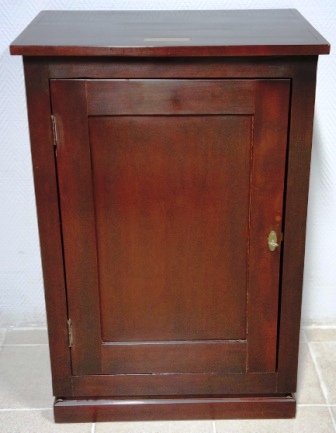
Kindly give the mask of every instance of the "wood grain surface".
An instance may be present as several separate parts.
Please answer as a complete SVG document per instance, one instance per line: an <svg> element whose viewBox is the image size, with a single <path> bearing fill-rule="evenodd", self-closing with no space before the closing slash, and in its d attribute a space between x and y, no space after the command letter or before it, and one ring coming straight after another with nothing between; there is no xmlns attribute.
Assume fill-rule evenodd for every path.
<svg viewBox="0 0 336 433"><path fill-rule="evenodd" d="M309 55L326 54L330 51L328 42L294 9L279 9L275 10L164 11L43 11L36 18L11 45L11 53L29 56L166 56L258 56L281 55Z"/></svg>

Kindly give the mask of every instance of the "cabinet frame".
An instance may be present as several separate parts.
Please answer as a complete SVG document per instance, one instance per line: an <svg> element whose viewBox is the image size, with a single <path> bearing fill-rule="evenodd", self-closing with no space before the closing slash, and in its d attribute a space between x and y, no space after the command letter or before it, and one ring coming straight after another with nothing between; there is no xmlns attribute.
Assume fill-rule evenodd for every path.
<svg viewBox="0 0 336 433"><path fill-rule="evenodd" d="M31 57L25 56L24 63L31 145L47 313L54 395L63 399L55 401L55 420L65 422L120 419L169 419L253 417L292 417L295 413L295 401L291 395L296 389L296 385L306 221L316 73L317 56L284 57L216 58L176 58L172 59L156 58L49 58ZM280 298L276 384L266 373L262 378L255 375L251 380L251 395L244 393L238 398L239 390L231 396L210 397L200 396L198 400L174 397L165 399L145 399L146 404L140 405L138 399L123 405L122 400L112 409L108 396L90 405L79 399L89 395L94 396L99 390L99 384L95 389L82 378L72 376L67 322L68 318L57 177L50 100L50 79L69 79L72 78L144 78L221 78L291 79L290 110L284 215L284 239L280 285ZM264 390L261 396L253 396L253 381ZM277 390L277 394L268 394L270 380ZM97 380L113 380L105 376Z"/></svg>

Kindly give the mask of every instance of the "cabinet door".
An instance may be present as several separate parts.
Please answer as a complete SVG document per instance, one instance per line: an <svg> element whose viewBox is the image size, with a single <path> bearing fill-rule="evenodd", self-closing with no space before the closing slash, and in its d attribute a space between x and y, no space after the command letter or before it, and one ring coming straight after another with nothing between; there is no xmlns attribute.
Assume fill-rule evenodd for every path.
<svg viewBox="0 0 336 433"><path fill-rule="evenodd" d="M290 80L158 80L51 80L52 109L57 122L58 141L56 162L57 166L69 318L72 322L73 344L71 348L72 372L78 382L78 394L85 393L85 388L102 395L229 393L238 389L252 391L251 381L259 379L255 389L274 388L277 358L277 333L281 245L271 252L268 243L269 233L274 230L281 244ZM102 375L108 375L110 382L101 380Z"/></svg>

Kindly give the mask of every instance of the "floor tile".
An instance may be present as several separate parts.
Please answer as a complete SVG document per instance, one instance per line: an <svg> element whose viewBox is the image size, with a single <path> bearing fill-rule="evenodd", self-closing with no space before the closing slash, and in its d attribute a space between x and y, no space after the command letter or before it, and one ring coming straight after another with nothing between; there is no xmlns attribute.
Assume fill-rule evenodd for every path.
<svg viewBox="0 0 336 433"><path fill-rule="evenodd" d="M230 420L216 421L216 432L219 433L299 433L335 433L331 417L327 407L317 407L311 406L309 407L299 407L297 411L297 415L295 419L282 420Z"/></svg>
<svg viewBox="0 0 336 433"><path fill-rule="evenodd" d="M4 344L48 344L47 329L21 328L10 328L7 333Z"/></svg>
<svg viewBox="0 0 336 433"><path fill-rule="evenodd" d="M328 403L331 404L336 404L336 342L314 342L309 344L311 348L313 356L317 364L319 372L322 378L323 383L325 387L325 391Z"/></svg>
<svg viewBox="0 0 336 433"><path fill-rule="evenodd" d="M47 344L42 346L4 346L0 354L0 408L47 408L52 407L53 400L52 395L48 348Z"/></svg>
<svg viewBox="0 0 336 433"><path fill-rule="evenodd" d="M298 382L296 397L298 402L299 403L311 404L315 403L320 404L326 403L325 398L324 398L315 367L309 351L308 345L306 343L302 343L301 342L299 352Z"/></svg>
<svg viewBox="0 0 336 433"><path fill-rule="evenodd" d="M5 339L6 332L6 328L0 328L0 347L1 347Z"/></svg>
<svg viewBox="0 0 336 433"><path fill-rule="evenodd" d="M153 421L151 422L125 422L103 423L97 423L95 428L95 433L213 433L213 425L212 421Z"/></svg>
<svg viewBox="0 0 336 433"><path fill-rule="evenodd" d="M0 412L0 417L1 433L90 433L92 424L55 424L53 420L53 415L52 410L34 411L18 411Z"/></svg>
<svg viewBox="0 0 336 433"><path fill-rule="evenodd" d="M332 341L336 341L336 327L334 328L318 328L310 327L312 328L307 328L305 329L305 333L307 337L310 342L317 342Z"/></svg>
<svg viewBox="0 0 336 433"><path fill-rule="evenodd" d="M335 407L331 407L332 417L333 415L334 420L335 432L336 430L336 407L334 406Z"/></svg>

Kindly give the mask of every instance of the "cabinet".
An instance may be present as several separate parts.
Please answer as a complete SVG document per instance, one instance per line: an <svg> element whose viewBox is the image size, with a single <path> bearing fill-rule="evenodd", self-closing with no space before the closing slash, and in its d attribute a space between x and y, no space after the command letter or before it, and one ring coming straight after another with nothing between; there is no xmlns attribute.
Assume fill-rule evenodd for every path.
<svg viewBox="0 0 336 433"><path fill-rule="evenodd" d="M294 417L306 213L317 56L329 52L329 44L294 10L242 11L42 12L11 45L11 53L23 55L48 322L56 422L144 419Z"/></svg>

